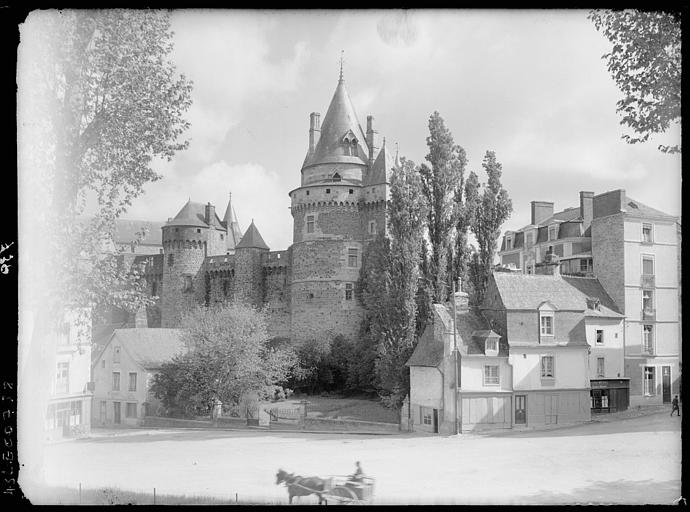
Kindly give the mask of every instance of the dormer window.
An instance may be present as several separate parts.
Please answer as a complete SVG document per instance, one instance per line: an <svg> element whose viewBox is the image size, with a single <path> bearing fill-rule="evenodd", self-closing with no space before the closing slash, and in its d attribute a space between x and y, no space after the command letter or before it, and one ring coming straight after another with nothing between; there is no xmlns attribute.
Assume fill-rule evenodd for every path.
<svg viewBox="0 0 690 512"><path fill-rule="evenodd" d="M498 339L493 337L490 337L485 340L485 354L488 355L497 355L498 353Z"/></svg>
<svg viewBox="0 0 690 512"><path fill-rule="evenodd" d="M337 182L341 181L341 177L339 173L335 172L332 177L332 181Z"/></svg>
<svg viewBox="0 0 690 512"><path fill-rule="evenodd" d="M558 225L553 225L549 227L548 232L548 239L551 240L556 240L558 236Z"/></svg>
<svg viewBox="0 0 690 512"><path fill-rule="evenodd" d="M527 247L531 247L533 244L533 233L530 232L525 234L525 246Z"/></svg>
<svg viewBox="0 0 690 512"><path fill-rule="evenodd" d="M512 236L507 236L506 239L506 250L511 250L513 247L513 240Z"/></svg>
<svg viewBox="0 0 690 512"><path fill-rule="evenodd" d="M549 302L543 302L538 309L539 317L540 341L553 341L555 333L555 307Z"/></svg>

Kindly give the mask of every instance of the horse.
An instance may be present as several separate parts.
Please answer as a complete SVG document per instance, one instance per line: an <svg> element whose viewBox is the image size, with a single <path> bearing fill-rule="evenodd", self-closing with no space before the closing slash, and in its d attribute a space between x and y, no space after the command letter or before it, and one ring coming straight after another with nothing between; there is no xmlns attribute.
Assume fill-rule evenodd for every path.
<svg viewBox="0 0 690 512"><path fill-rule="evenodd" d="M323 492L326 491L326 480L315 476L309 477L303 477L292 473L288 473L282 469L279 469L276 475L276 484L284 483L288 489L289 497L289 503L292 504L292 500L294 496L304 496L312 494L316 494L319 499L319 504L323 503L327 505L327 500L323 496Z"/></svg>

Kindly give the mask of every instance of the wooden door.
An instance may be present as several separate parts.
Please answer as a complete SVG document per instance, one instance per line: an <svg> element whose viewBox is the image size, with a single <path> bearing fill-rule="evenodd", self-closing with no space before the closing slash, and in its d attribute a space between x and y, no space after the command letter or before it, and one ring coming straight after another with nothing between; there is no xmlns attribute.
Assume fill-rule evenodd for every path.
<svg viewBox="0 0 690 512"><path fill-rule="evenodd" d="M515 395L515 424L527 424L527 395Z"/></svg>
<svg viewBox="0 0 690 512"><path fill-rule="evenodd" d="M554 395L545 395L545 424L557 424L558 408L558 395L552 394Z"/></svg>
<svg viewBox="0 0 690 512"><path fill-rule="evenodd" d="M434 433L438 433L438 409L433 409L433 431Z"/></svg>
<svg viewBox="0 0 690 512"><path fill-rule="evenodd" d="M121 403L119 402L113 402L114 410L114 423L118 424L121 423Z"/></svg>
<svg viewBox="0 0 690 512"><path fill-rule="evenodd" d="M662 366L662 393L663 403L671 403L671 370L670 366Z"/></svg>

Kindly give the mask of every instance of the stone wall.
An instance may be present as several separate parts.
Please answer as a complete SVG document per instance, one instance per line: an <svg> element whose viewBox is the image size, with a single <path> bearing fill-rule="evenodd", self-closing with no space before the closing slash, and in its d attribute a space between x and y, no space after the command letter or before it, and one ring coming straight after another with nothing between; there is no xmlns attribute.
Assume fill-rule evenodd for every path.
<svg viewBox="0 0 690 512"><path fill-rule="evenodd" d="M624 268L625 263L624 252L624 224L622 214L600 218L595 217L592 222L592 245L593 267L594 274L605 290L618 306L622 313L625 313L625 305ZM595 216L596 214L596 202L595 204Z"/></svg>
<svg viewBox="0 0 690 512"><path fill-rule="evenodd" d="M264 304L265 290L265 282L263 268L263 263L269 250L253 248L238 248L235 253L235 281L234 300L238 302L250 304L259 307Z"/></svg>

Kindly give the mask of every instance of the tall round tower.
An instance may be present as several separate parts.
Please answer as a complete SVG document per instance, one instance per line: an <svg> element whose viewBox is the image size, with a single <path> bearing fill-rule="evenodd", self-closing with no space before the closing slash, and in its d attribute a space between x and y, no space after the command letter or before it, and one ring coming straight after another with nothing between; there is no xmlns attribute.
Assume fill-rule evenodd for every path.
<svg viewBox="0 0 690 512"><path fill-rule="evenodd" d="M162 229L162 241L164 254L162 288L161 293L162 310L161 327L178 327L181 313L190 307L204 301L205 284L203 280L203 265L206 257L226 253L226 241L227 231L217 216L213 205L193 202L190 199L173 219L169 219Z"/></svg>
<svg viewBox="0 0 690 512"><path fill-rule="evenodd" d="M310 115L309 147L301 172L301 186L290 192L292 213L294 225L291 253L292 272L291 279L291 336L295 341L313 338L331 338L339 333L351 338L357 336L362 316L362 308L355 296L354 289L361 268L363 250L368 239L365 206L367 193L373 194L369 183L378 144L372 126L373 118L368 117L367 134L361 129L341 76L322 124L318 112ZM379 193L385 194L386 183L379 183Z"/></svg>

